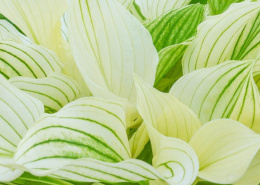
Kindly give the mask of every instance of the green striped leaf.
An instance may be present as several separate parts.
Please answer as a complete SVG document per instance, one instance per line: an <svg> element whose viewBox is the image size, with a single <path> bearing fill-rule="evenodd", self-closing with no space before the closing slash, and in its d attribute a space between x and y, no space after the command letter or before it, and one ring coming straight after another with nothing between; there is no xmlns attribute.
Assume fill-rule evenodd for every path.
<svg viewBox="0 0 260 185"><path fill-rule="evenodd" d="M250 61L231 61L209 68L197 70L182 77L174 84L170 92L172 94L189 107L195 112L203 123L205 123L211 120L222 118L230 118L238 121L258 132L260 132L260 101L259 92L255 84L252 73L254 62Z"/></svg>
<svg viewBox="0 0 260 185"><path fill-rule="evenodd" d="M182 76L183 76L182 68L182 64L181 63L183 55L187 48L189 43L182 43L180 44L172 45L160 50L159 55L159 63L157 67L155 83L154 82L154 87L159 90L163 92L169 92L170 89L175 82Z"/></svg>
<svg viewBox="0 0 260 185"><path fill-rule="evenodd" d="M157 18L170 10L174 10L185 6L189 4L191 0L135 0L136 5L138 5L142 14L146 19L147 20L153 20Z"/></svg>
<svg viewBox="0 0 260 185"><path fill-rule="evenodd" d="M247 171L240 180L233 184L236 185L242 185L247 184L254 185L258 185L260 181L260 151L258 151L258 152L252 161Z"/></svg>
<svg viewBox="0 0 260 185"><path fill-rule="evenodd" d="M44 113L43 104L39 101L32 97L24 93L18 89L8 83L9 82L0 75L0 123L1 121L0 128L0 181L9 181L13 180L19 176L24 172L19 169L12 169L7 166L14 164L13 157L14 152L16 151L16 147L23 137L27 131L30 126Z"/></svg>
<svg viewBox="0 0 260 185"><path fill-rule="evenodd" d="M144 27L134 16L115 0L105 1L107 0L90 0L82 1L76 0L71 1L69 23L69 31L70 43L74 56L75 60L84 79L94 96L100 96L106 98L111 97L113 98L120 97L134 102L136 98L136 93L134 89L134 84L133 73L137 74L148 82L153 85L155 76L156 68L158 61L158 55L153 45L151 37L149 33Z"/></svg>
<svg viewBox="0 0 260 185"><path fill-rule="evenodd" d="M223 13L226 9L227 10L232 3L237 3L245 0L208 0L209 7L211 15L215 15Z"/></svg>
<svg viewBox="0 0 260 185"><path fill-rule="evenodd" d="M61 24L60 20L67 8L67 0L13 0L1 0L0 3L1 3L0 12L5 16L23 31L33 42L49 49L55 52L60 58L62 62L66 62L67 51L66 44L62 38L61 29Z"/></svg>
<svg viewBox="0 0 260 185"><path fill-rule="evenodd" d="M259 17L260 15L260 4L256 2L245 2L241 3L233 4L227 11L220 15L210 17L198 27L198 34L191 44L188 48L184 56L183 61L183 68L184 74L188 73L197 69L213 66L228 60L241 60L256 59L257 56L260 50L259 40L260 38L260 31L259 33L260 25Z"/></svg>
<svg viewBox="0 0 260 185"><path fill-rule="evenodd" d="M158 184L159 185L165 185L169 184L170 185L181 184L185 185L186 184L192 184L195 180L197 176L199 169L199 161L197 155L190 145L183 141L179 139L163 136L165 135L161 134L148 123L146 123L146 127L151 141L153 153L153 165L156 169L158 171L165 177L167 183L166 183L159 179L154 182L149 183L152 185Z"/></svg>
<svg viewBox="0 0 260 185"><path fill-rule="evenodd" d="M74 100L79 97L81 92L76 82L72 79L65 75L57 73L51 73L47 78L37 79L30 78L24 77L17 77L10 79L10 83L16 87L20 89L34 97L38 99L44 104L45 108L45 112L50 112L52 113L57 111L67 104L68 103Z"/></svg>
<svg viewBox="0 0 260 185"><path fill-rule="evenodd" d="M13 42L6 42L2 41L0 44L0 72L4 77L8 79L17 76L22 76L34 78L41 78L45 77L52 72L61 72L61 66L55 54L44 48L40 46L32 44L28 45L21 44Z"/></svg>
<svg viewBox="0 0 260 185"><path fill-rule="evenodd" d="M26 37L19 32L12 24L5 20L0 20L0 41L12 41L20 43L27 43L27 41Z"/></svg>
<svg viewBox="0 0 260 185"><path fill-rule="evenodd" d="M133 5L134 0L118 0L118 2L120 2L123 6L129 10L130 10Z"/></svg>
<svg viewBox="0 0 260 185"><path fill-rule="evenodd" d="M168 46L181 43L188 39L196 34L196 30L198 25L204 20L205 16L204 12L205 8L205 6L204 5L196 4L197 5L192 5L182 8L168 12L168 13L163 15L152 21L145 24L146 27L149 31L150 32L153 39L153 42L158 52L159 51Z"/></svg>
<svg viewBox="0 0 260 185"><path fill-rule="evenodd" d="M125 109L120 103L92 98L82 98L71 103L62 108L59 112L51 115L46 115L37 121L30 129L19 145L14 158L17 163L24 166L31 174L38 176L50 176L67 180L81 182L105 182L109 183L122 182L135 182L147 180L164 179L153 167L146 163L135 159L129 159L131 156L126 132L125 113Z"/></svg>
<svg viewBox="0 0 260 185"><path fill-rule="evenodd" d="M214 120L206 124L199 129L195 134L189 143L196 152L198 156L200 163L200 169L198 175L199 178L215 183L224 184L232 184L239 180L243 176L251 162L254 158L260 147L260 135L254 132L242 124L236 121L227 119L220 119L218 120ZM247 184L252 184L250 183L244 183Z"/></svg>

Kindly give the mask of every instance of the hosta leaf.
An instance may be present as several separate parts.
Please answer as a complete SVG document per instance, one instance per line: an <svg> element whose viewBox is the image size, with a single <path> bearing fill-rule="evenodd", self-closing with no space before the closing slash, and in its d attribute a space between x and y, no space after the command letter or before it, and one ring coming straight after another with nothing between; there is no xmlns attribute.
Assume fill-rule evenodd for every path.
<svg viewBox="0 0 260 185"><path fill-rule="evenodd" d="M207 67L213 66L223 62L231 59L236 60L255 59L259 53L260 25L259 18L260 4L257 2L244 2L242 3L233 4L227 11L220 15L210 17L198 27L198 34L191 44L188 48L184 56L183 63L183 70L185 74L194 70Z"/></svg>
<svg viewBox="0 0 260 185"><path fill-rule="evenodd" d="M254 130L260 133L260 100L259 93L252 76L252 69L255 62L247 61L231 61L209 68L197 70L182 77L174 84L170 92L172 94L189 107L195 112L203 123L207 122L214 119L225 118L230 118L243 123Z"/></svg>
<svg viewBox="0 0 260 185"><path fill-rule="evenodd" d="M192 5L182 8L175 10L170 11L154 20L145 24L146 27L150 32L153 39L153 42L158 52L159 51L168 46L181 43L188 39L196 34L196 30L198 25L205 19L205 13L204 15L205 5L195 4L197 5Z"/></svg>
<svg viewBox="0 0 260 185"><path fill-rule="evenodd" d="M151 125L157 130L161 133L166 136L175 137L183 140L187 142L193 135L198 129L201 125L200 121L195 113L194 113L185 105L177 99L171 94L159 92L159 91L148 85L137 77L136 78L136 87L138 96L137 103L140 114L146 123Z"/></svg>
<svg viewBox="0 0 260 185"><path fill-rule="evenodd" d="M232 3L237 3L245 0L208 0L208 1L210 12L213 15L220 14L224 12Z"/></svg>
<svg viewBox="0 0 260 185"><path fill-rule="evenodd" d="M148 132L147 134L146 128L143 122L141 125L133 135L129 141L132 155L133 158L137 158L141 153L144 149L146 144L148 143L149 139Z"/></svg>
<svg viewBox="0 0 260 185"><path fill-rule="evenodd" d="M245 185L243 184L258 185L260 182L260 151L259 151L254 158L249 167L247 171L243 176L238 182L234 183L234 185Z"/></svg>
<svg viewBox="0 0 260 185"><path fill-rule="evenodd" d="M136 6L137 4L140 8L141 12L144 17L146 17L146 20L153 20L170 10L177 9L184 6L188 5L191 0L135 0Z"/></svg>
<svg viewBox="0 0 260 185"><path fill-rule="evenodd" d="M0 20L0 41L14 41L19 43L26 42L25 38L26 37L22 35L12 24L5 20Z"/></svg>
<svg viewBox="0 0 260 185"><path fill-rule="evenodd" d="M47 78L37 79L30 78L24 77L19 77L13 78L10 80L11 84L15 86L20 89L43 102L44 106L45 106L45 110L48 110L48 112L55 112L57 111L68 103L74 100L79 97L80 93L81 93L79 88L74 80L65 75L57 73L51 73Z"/></svg>
<svg viewBox="0 0 260 185"><path fill-rule="evenodd" d="M154 82L154 87L163 92L169 92L170 89L175 82L183 75L182 70L182 65L181 63L183 55L187 48L189 43L182 43L180 44L172 45L160 50L159 55L159 63L157 67L155 83Z"/></svg>
<svg viewBox="0 0 260 185"><path fill-rule="evenodd" d="M197 156L194 150L185 142L179 139L169 137L165 137L165 136L161 134L151 126L148 124L146 124L147 128L151 141L154 156L153 161L153 165L167 180L167 184L174 185L181 185L192 184L196 177L199 169L199 161ZM156 183L149 183L152 184L163 184L161 181Z"/></svg>
<svg viewBox="0 0 260 185"><path fill-rule="evenodd" d="M14 164L12 158L18 144L27 131L30 126L42 115L44 111L42 103L34 98L24 93L18 89L8 83L9 82L0 75L0 111L0 181L9 181L13 180L22 174L23 171L16 169L12 169L2 164Z"/></svg>
<svg viewBox="0 0 260 185"><path fill-rule="evenodd" d="M219 120L215 120L211 122L206 124L195 134L190 142L190 144L196 152L199 158L200 164L200 170L198 174L199 177L208 181L224 184L228 184L233 183L240 179L246 171L252 160L256 154L260 147L260 135L254 132L237 121L225 119L221 119Z"/></svg>
<svg viewBox="0 0 260 185"><path fill-rule="evenodd" d="M18 164L23 165L33 174L39 176L44 176L49 175L67 180L82 182L106 182L110 183L121 182L133 182L157 179L163 179L153 167L146 163L138 160L130 159L130 152L126 132L125 113L125 109L122 105L115 102L92 98L82 98L71 103L62 108L59 112L52 115L46 115L36 122L27 133L19 145L15 155L15 159Z"/></svg>
<svg viewBox="0 0 260 185"><path fill-rule="evenodd" d="M82 1L76 0L71 2L69 22L69 34L70 42L76 62L84 79L87 83L91 91L94 96L102 96L107 98L109 93L134 101L136 94L135 96L133 73L138 74L150 84L153 84L158 58L157 52L152 43L152 39L148 32L138 20L134 16L115 0L105 1L107 0L90 0Z"/></svg>
<svg viewBox="0 0 260 185"><path fill-rule="evenodd" d="M61 47L64 43L61 32L61 25L60 20L63 14L67 8L67 0L43 0L45 1L39 0L1 0L0 3L1 3L0 12L21 29L34 43L39 44L55 52L62 58L62 55L65 55L64 48L65 47Z"/></svg>
<svg viewBox="0 0 260 185"><path fill-rule="evenodd" d="M40 78L47 77L48 74L52 72L61 72L61 66L55 54L44 48L40 46L33 44L26 45L13 42L6 42L2 41L0 44L0 73L8 79L12 77L18 76L22 76L36 78Z"/></svg>

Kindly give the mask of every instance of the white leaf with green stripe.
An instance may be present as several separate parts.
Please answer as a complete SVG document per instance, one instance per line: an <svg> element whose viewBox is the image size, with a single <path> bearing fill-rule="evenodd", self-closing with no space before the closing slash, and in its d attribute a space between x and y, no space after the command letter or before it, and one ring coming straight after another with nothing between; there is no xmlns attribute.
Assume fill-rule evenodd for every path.
<svg viewBox="0 0 260 185"><path fill-rule="evenodd" d="M259 19L260 13L260 3L256 2L243 2L241 3L233 4L229 9L222 14L214 16L208 17L206 21L199 25L198 29L198 33L196 37L188 48L184 56L183 63L183 70L185 74L194 70L207 67L213 66L228 60L240 60L255 59L260 51L259 38L260 40L260 23Z"/></svg>
<svg viewBox="0 0 260 185"><path fill-rule="evenodd" d="M123 6L129 10L130 10L133 5L134 1L135 0L118 0L118 2L120 2Z"/></svg>
<svg viewBox="0 0 260 185"><path fill-rule="evenodd" d="M18 144L26 133L28 129L44 112L43 104L38 100L24 93L18 89L8 83L6 79L0 75L0 122L0 181L9 181L14 179L21 175L22 171L18 169L11 169L2 164L12 164L14 163L12 159L15 151Z"/></svg>
<svg viewBox="0 0 260 185"><path fill-rule="evenodd" d="M229 61L210 68L197 70L182 77L174 84L170 92L172 94L195 112L203 123L205 123L211 120L222 118L230 118L238 121L258 132L260 132L260 101L259 92L255 84L252 73L254 62L250 61Z"/></svg>
<svg viewBox="0 0 260 185"><path fill-rule="evenodd" d="M242 124L236 121L228 119L218 119L210 122L201 127L195 134L189 144L190 144L197 154L200 162L200 169L198 175L200 178L214 183L227 184L232 184L239 180L243 176L254 157L258 151L260 147L260 135L254 132Z"/></svg>
<svg viewBox="0 0 260 185"><path fill-rule="evenodd" d="M10 79L10 83L20 89L43 102L43 103L45 107L45 111L50 112L56 112L68 103L74 100L79 97L81 92L77 84L74 80L67 76L59 73L52 73L46 78L36 79L24 77L17 77Z"/></svg>
<svg viewBox="0 0 260 185"><path fill-rule="evenodd" d="M55 52L62 60L66 58L66 44L62 37L61 28L61 24L60 20L62 16L68 7L67 0L14 0L1 0L0 12L4 15L17 26L35 43L43 46Z"/></svg>
<svg viewBox="0 0 260 185"><path fill-rule="evenodd" d="M61 65L55 54L48 50L40 46L34 44L30 44L26 45L13 42L2 41L0 44L0 73L8 79L17 76L22 76L34 78L41 78L45 77L52 72L61 72Z"/></svg>
<svg viewBox="0 0 260 185"><path fill-rule="evenodd" d="M156 70L156 66L158 62L158 55L153 45L151 37L149 33L139 21L116 0L90 0L82 1L76 0L71 2L70 6L69 27L69 33L70 43L74 56L75 60L84 79L94 96L101 96L106 98L112 95L127 99L134 102L136 97L134 86L133 72L137 74L147 81L149 84L153 84Z"/></svg>
<svg viewBox="0 0 260 185"><path fill-rule="evenodd" d="M131 156L126 132L125 113L125 107L117 102L93 98L82 98L71 103L62 108L59 112L51 115L46 115L36 122L27 133L19 145L15 156L15 160L18 164L22 165L31 173L38 176L44 176L49 175L68 180L84 182L108 182L112 183L119 182L135 182L156 179L163 179L155 169L147 163L134 159L130 159Z"/></svg>
<svg viewBox="0 0 260 185"><path fill-rule="evenodd" d="M183 76L182 68L182 64L181 62L184 54L189 44L189 43L185 42L183 43L169 46L159 51L159 63L157 67L155 83L154 82L154 87L159 90L163 92L169 92L170 89L175 82L182 76Z"/></svg>
<svg viewBox="0 0 260 185"><path fill-rule="evenodd" d="M148 123L146 123L146 127L150 138L153 151L153 166L165 177L166 181L165 185L167 184L172 185L185 185L192 184L196 178L199 170L199 161L197 155L190 145L183 141L179 139L165 136L161 134ZM162 180L157 180L157 182L150 182L151 185L156 184L163 184Z"/></svg>
<svg viewBox="0 0 260 185"><path fill-rule="evenodd" d="M139 77L135 77L138 98L137 104L140 114L146 123L151 125L162 134L166 136L178 138L188 142L196 131L201 127L201 123L196 114L189 108L184 104L177 99L172 95L167 93L163 93L155 89L139 79Z"/></svg>
<svg viewBox="0 0 260 185"><path fill-rule="evenodd" d="M25 36L20 33L12 24L5 20L0 20L0 41L12 41L20 43L23 43L23 40L25 43L26 39L25 41Z"/></svg>
<svg viewBox="0 0 260 185"><path fill-rule="evenodd" d="M184 6L188 5L191 0L135 0L135 2L140 8L141 12L144 17L146 17L146 20L153 20L170 10L177 9Z"/></svg>
<svg viewBox="0 0 260 185"><path fill-rule="evenodd" d="M205 19L205 6L200 4L193 5L185 6L185 7L170 11L164 14L152 21L145 23L145 26L148 30L153 38L153 42L158 52L162 49L168 46L181 43L185 41L196 34L196 30L198 25Z"/></svg>

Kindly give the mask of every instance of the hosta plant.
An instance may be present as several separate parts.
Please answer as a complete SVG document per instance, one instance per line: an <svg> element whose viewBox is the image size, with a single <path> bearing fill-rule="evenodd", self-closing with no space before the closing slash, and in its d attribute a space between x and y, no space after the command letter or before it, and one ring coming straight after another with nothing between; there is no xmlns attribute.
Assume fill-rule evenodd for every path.
<svg viewBox="0 0 260 185"><path fill-rule="evenodd" d="M260 181L260 20L260 0L82 0L0 0L0 176L0 184L8 185L19 184L85 185L89 184L98 185L116 184L121 185L190 185L215 184L258 185Z"/></svg>

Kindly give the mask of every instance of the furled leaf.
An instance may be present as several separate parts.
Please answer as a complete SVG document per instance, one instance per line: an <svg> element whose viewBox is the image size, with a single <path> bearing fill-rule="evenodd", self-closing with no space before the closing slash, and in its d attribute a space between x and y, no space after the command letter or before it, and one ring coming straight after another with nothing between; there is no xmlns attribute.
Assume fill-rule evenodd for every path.
<svg viewBox="0 0 260 185"><path fill-rule="evenodd" d="M208 0L209 7L211 15L221 14L222 13L233 3L237 3L242 1L244 0Z"/></svg>
<svg viewBox="0 0 260 185"><path fill-rule="evenodd" d="M24 172L19 169L13 169L8 167L14 164L13 158L13 154L16 150L16 147L23 137L27 131L30 126L42 115L44 111L42 103L34 98L24 93L18 89L8 83L6 79L0 75L0 122L0 181L9 181L13 180L19 176Z"/></svg>
<svg viewBox="0 0 260 185"><path fill-rule="evenodd" d="M51 73L47 78L37 79L30 78L24 77L19 77L13 78L10 80L11 84L43 102L45 109L48 112L56 112L68 103L74 100L79 97L81 92L76 82L72 79L65 75L57 73Z"/></svg>
<svg viewBox="0 0 260 185"><path fill-rule="evenodd" d="M51 115L46 115L36 122L27 133L19 145L15 155L15 159L18 164L25 166L30 173L39 176L44 176L49 175L54 177L72 181L83 182L105 182L109 183L122 182L134 182L157 179L163 179L153 167L146 163L139 160L129 159L131 156L126 133L125 112L125 108L120 104L116 102L92 98L82 98L71 103L62 108L59 112Z"/></svg>
<svg viewBox="0 0 260 185"><path fill-rule="evenodd" d="M260 147L260 135L254 132L237 121L225 119L218 119L210 122L206 124L195 134L190 142L190 144L197 154L199 158L200 164L200 170L198 174L198 177L212 182L224 184L230 184L235 182L241 178L246 171L249 165L256 154Z"/></svg>
<svg viewBox="0 0 260 185"><path fill-rule="evenodd" d="M195 4L197 5L192 5L182 8L175 10L170 11L154 20L145 24L146 27L150 32L153 39L153 42L158 52L159 51L166 47L171 45L178 44L185 41L196 34L196 30L198 25L205 19L205 5Z"/></svg>
<svg viewBox="0 0 260 185"><path fill-rule="evenodd" d="M198 26L198 33L196 37L188 48L184 56L183 63L183 68L184 74L188 73L197 69L213 66L231 59L234 60L241 60L256 59L257 56L260 50L259 42L260 36L260 31L259 33L260 25L259 17L260 15L260 4L257 2L245 2L241 3L234 4L226 11L220 15L208 17L208 19Z"/></svg>
<svg viewBox="0 0 260 185"><path fill-rule="evenodd" d="M90 0L82 1L76 0L71 2L70 6L69 27L69 37L75 60L84 79L87 83L91 91L94 96L101 96L105 98L118 96L129 100L134 101L136 96L134 86L133 73L136 73L150 84L154 83L155 74L158 57L156 50L153 46L151 36L143 26L134 16L115 0L105 1L107 0Z"/></svg>
<svg viewBox="0 0 260 185"><path fill-rule="evenodd" d="M142 14L146 19L147 20L153 20L165 13L171 10L177 9L185 6L188 5L191 0L135 0L136 6L137 4L140 8Z"/></svg>
<svg viewBox="0 0 260 185"><path fill-rule="evenodd" d="M1 0L0 3L1 3L0 12L21 29L34 43L39 44L57 53L58 56L62 59L65 54L64 47L65 42L63 40L61 32L61 25L60 20L63 14L67 8L67 0L43 0L45 1L39 0Z"/></svg>
<svg viewBox="0 0 260 185"><path fill-rule="evenodd" d="M169 92L170 89L175 82L183 75L182 70L182 58L186 50L189 43L182 43L180 44L172 45L160 50L159 55L159 63L157 67L155 83L154 82L154 87L159 90L163 92Z"/></svg>
<svg viewBox="0 0 260 185"><path fill-rule="evenodd" d="M0 41L0 72L4 77L8 79L12 77L18 76L22 76L34 78L41 78L45 77L52 72L61 72L61 65L55 54L48 50L40 46L33 44L26 45L13 42Z"/></svg>
<svg viewBox="0 0 260 185"><path fill-rule="evenodd" d="M234 183L234 185L243 185L247 184L254 185L258 185L260 181L260 151L259 151L254 158L249 167L247 171L243 176L238 182Z"/></svg>
<svg viewBox="0 0 260 185"><path fill-rule="evenodd" d="M150 125L146 123L146 127L148 131L152 146L153 152L153 165L166 179L167 184L172 185L183 185L192 184L196 178L199 168L199 161L197 156L194 150L185 142L179 139L168 137L161 134ZM163 184L161 180L156 180L160 182L154 184ZM152 184L154 183L149 183Z"/></svg>
<svg viewBox="0 0 260 185"><path fill-rule="evenodd" d="M203 123L205 123L211 120L222 118L230 118L238 121L258 132L260 132L260 99L258 90L254 82L252 74L252 69L255 62L247 61L229 61L213 67L204 69L197 70L182 77L174 84L170 92L172 94L189 107L195 112Z"/></svg>

